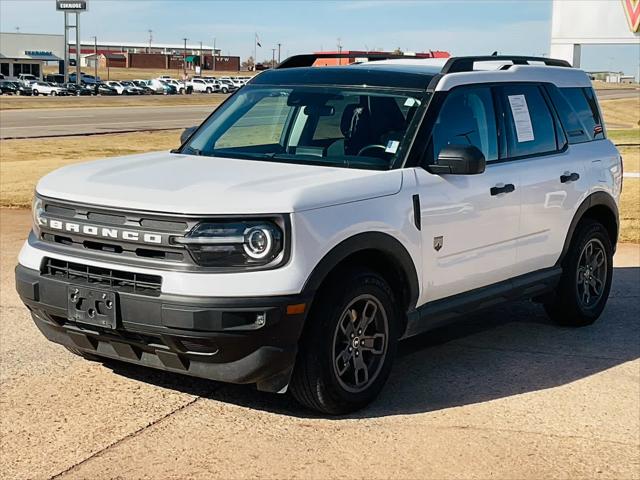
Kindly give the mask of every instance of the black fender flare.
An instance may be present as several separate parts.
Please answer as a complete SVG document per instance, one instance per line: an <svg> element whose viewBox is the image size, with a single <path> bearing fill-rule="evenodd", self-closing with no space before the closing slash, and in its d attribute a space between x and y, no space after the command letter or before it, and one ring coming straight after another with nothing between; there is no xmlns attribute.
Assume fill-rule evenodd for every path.
<svg viewBox="0 0 640 480"><path fill-rule="evenodd" d="M612 243L615 251L619 229L619 216L617 204L614 199L609 193L602 191L598 191L588 196L579 206L571 222L557 265L561 264L569 250L576 228L588 210L596 206L604 206L610 210L615 219L616 227L616 237Z"/></svg>
<svg viewBox="0 0 640 480"><path fill-rule="evenodd" d="M379 251L387 255L406 278L408 291L408 310L414 310L419 294L419 282L416 267L410 254L401 242L391 235L380 232L366 232L352 236L333 247L317 264L307 279L303 288L304 295L312 297L330 273L337 266L348 257L359 252L370 250Z"/></svg>

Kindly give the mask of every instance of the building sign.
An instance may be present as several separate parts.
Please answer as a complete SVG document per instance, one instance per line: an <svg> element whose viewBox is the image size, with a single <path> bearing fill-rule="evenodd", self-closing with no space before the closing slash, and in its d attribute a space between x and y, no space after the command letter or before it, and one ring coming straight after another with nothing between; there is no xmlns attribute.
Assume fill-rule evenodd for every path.
<svg viewBox="0 0 640 480"><path fill-rule="evenodd" d="M54 56L52 51L26 51L23 53L27 56L36 57L49 57Z"/></svg>
<svg viewBox="0 0 640 480"><path fill-rule="evenodd" d="M59 11L73 11L78 12L87 10L87 0L56 0L56 9Z"/></svg>
<svg viewBox="0 0 640 480"><path fill-rule="evenodd" d="M630 28L633 33L638 33L640 30L640 0L622 0L622 1L629 25Z"/></svg>

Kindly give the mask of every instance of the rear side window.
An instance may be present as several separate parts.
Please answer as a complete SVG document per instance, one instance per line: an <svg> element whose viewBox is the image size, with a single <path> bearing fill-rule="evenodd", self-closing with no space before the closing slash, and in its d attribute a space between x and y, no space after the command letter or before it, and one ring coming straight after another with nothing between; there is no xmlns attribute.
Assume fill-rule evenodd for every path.
<svg viewBox="0 0 640 480"><path fill-rule="evenodd" d="M501 88L508 142L508 158L538 155L557 151L557 142L555 121L539 86L533 85L509 85Z"/></svg>
<svg viewBox="0 0 640 480"><path fill-rule="evenodd" d="M602 124L594 92L591 88L561 88L560 92L569 105L573 115L569 114L570 117L575 116L580 125L576 127L576 121L572 119L565 124L566 108L565 111L558 105L559 112L568 134L570 143L578 143L601 139L605 138ZM572 135L572 130L577 129L583 130L583 136Z"/></svg>

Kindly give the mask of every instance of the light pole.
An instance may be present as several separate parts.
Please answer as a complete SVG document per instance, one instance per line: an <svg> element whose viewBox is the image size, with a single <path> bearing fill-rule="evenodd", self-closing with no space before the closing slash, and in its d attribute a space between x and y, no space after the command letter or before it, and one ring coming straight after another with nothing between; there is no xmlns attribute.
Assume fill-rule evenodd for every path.
<svg viewBox="0 0 640 480"><path fill-rule="evenodd" d="M94 88L96 96L98 93L98 85L97 80L98 76L97 74L98 70L98 66L97 45L97 36L93 36L94 42Z"/></svg>
<svg viewBox="0 0 640 480"><path fill-rule="evenodd" d="M183 82L186 78L186 56L187 42L187 38L183 38L184 42L183 59Z"/></svg>
<svg viewBox="0 0 640 480"><path fill-rule="evenodd" d="M272 48L272 59L271 68L275 68L275 54L276 48Z"/></svg>
<svg viewBox="0 0 640 480"><path fill-rule="evenodd" d="M148 31L149 35L149 42L148 53L151 53L151 48L153 36L152 38L153 31L150 28Z"/></svg>
<svg viewBox="0 0 640 480"><path fill-rule="evenodd" d="M339 56L338 59L339 65L341 65L341 59L342 47L341 40L339 37L337 40L337 44Z"/></svg>
<svg viewBox="0 0 640 480"><path fill-rule="evenodd" d="M202 41L200 41L200 45L199 60L198 64L200 68L200 74L202 74L203 56L202 45Z"/></svg>
<svg viewBox="0 0 640 480"><path fill-rule="evenodd" d="M282 63L281 62L281 43L276 44L278 45L278 64Z"/></svg>
<svg viewBox="0 0 640 480"><path fill-rule="evenodd" d="M216 68L216 37L214 37L213 40L212 62L212 68L215 72Z"/></svg>

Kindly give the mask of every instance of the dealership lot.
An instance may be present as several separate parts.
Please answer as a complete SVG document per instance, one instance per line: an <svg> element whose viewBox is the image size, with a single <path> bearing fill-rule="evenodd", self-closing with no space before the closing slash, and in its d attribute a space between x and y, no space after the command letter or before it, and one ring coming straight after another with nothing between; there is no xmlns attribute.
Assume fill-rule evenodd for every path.
<svg viewBox="0 0 640 480"><path fill-rule="evenodd" d="M622 244L617 255L613 294L600 322L579 331L552 326L538 306L525 302L497 308L470 318L460 325L405 342L389 382L380 399L369 408L349 418L323 419L310 416L285 396L260 394L247 387L217 384L128 366L87 362L46 341L36 329L14 291L13 268L17 252L29 228L30 214L23 210L2 210L1 251L0 401L3 478L79 478L233 478L237 476L263 478L325 478L329 475L346 478L419 477L493 478L637 478L640 474L640 328L639 324L640 246Z"/></svg>

